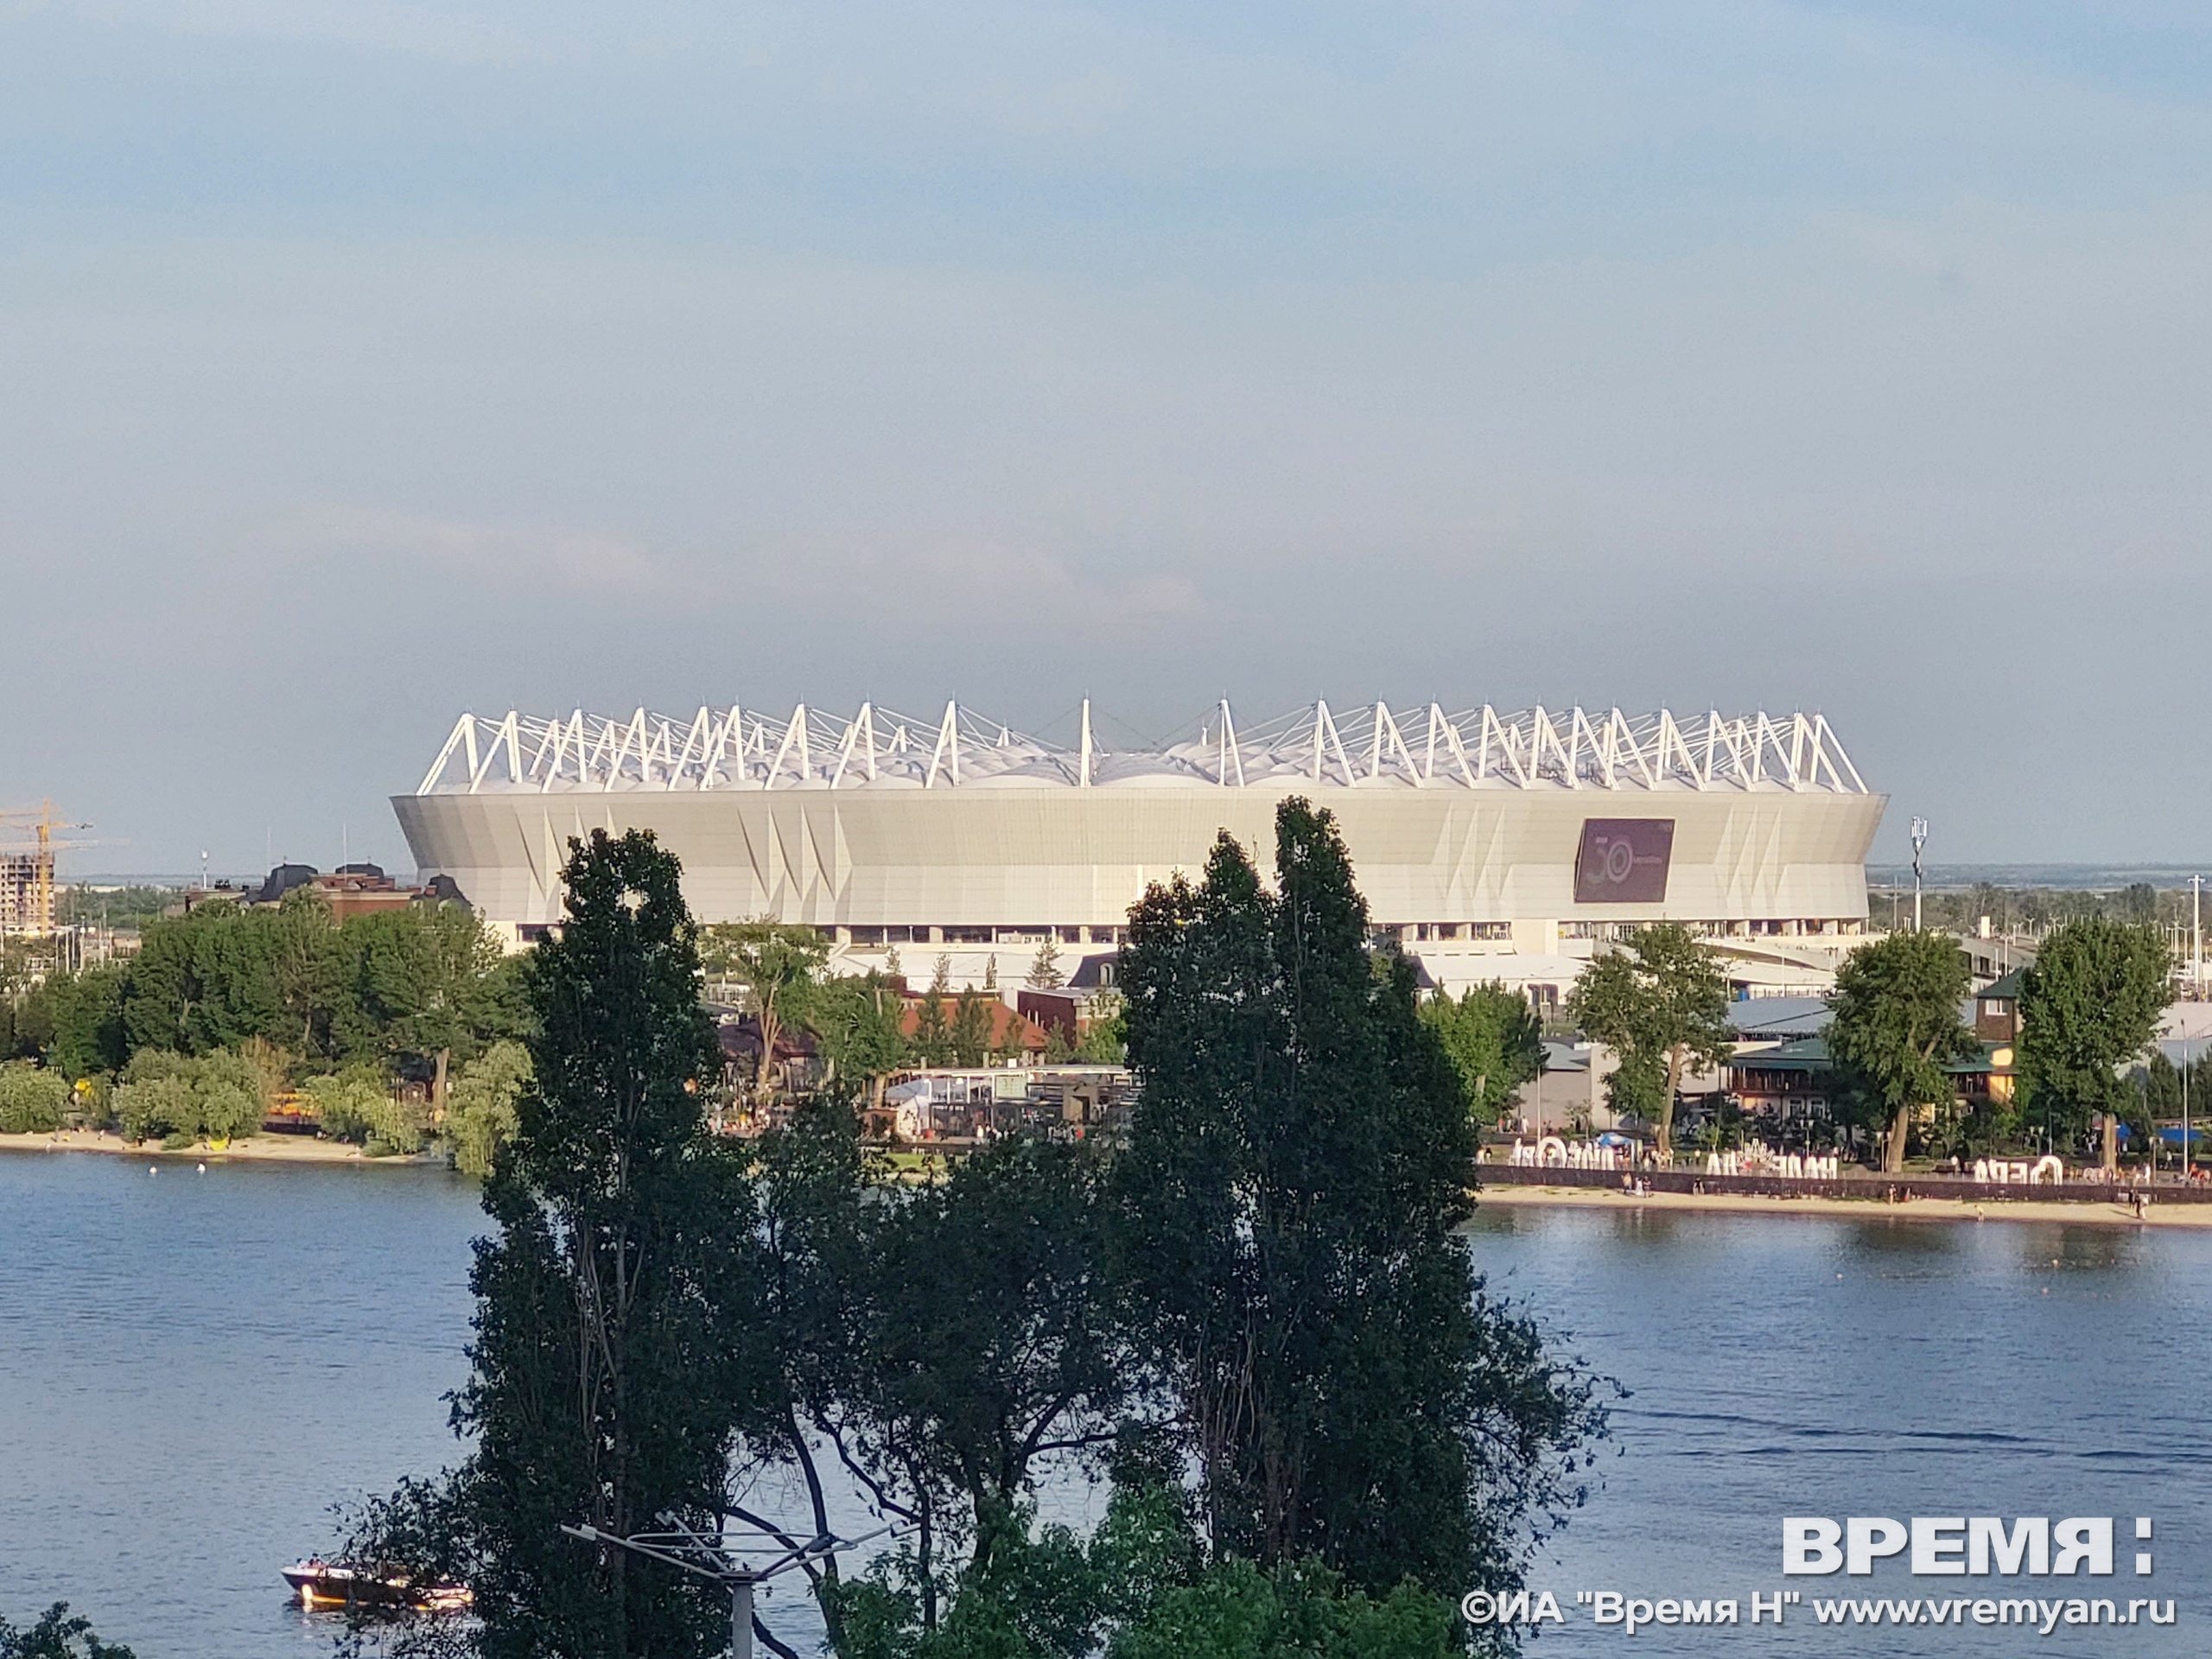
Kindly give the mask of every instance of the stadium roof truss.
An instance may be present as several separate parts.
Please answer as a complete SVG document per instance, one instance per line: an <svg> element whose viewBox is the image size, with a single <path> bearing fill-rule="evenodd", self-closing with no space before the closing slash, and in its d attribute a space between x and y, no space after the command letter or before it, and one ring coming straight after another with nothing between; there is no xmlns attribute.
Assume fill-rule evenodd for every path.
<svg viewBox="0 0 2212 1659"><path fill-rule="evenodd" d="M1811 791L1865 795L1868 789L1821 715L1675 717L1666 710L1631 718L1618 709L1445 711L1440 704L1396 711L1382 702L1335 714L1324 701L1258 725L1240 728L1226 700L1199 722L1197 736L1148 748L1111 751L1096 744L1087 702L1075 748L1052 746L950 702L937 719L907 717L866 702L849 719L799 704L785 718L735 705L681 717L657 714L460 716L417 794L1109 786L1135 785L1397 788Z"/></svg>

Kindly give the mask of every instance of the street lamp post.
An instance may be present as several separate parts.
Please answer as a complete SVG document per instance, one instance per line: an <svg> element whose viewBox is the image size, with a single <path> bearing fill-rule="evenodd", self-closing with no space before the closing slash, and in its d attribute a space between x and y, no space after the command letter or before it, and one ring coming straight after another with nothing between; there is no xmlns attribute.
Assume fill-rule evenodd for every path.
<svg viewBox="0 0 2212 1659"><path fill-rule="evenodd" d="M586 1542L626 1550L722 1585L731 1599L731 1659L753 1659L754 1587L774 1576L855 1548L890 1530L887 1527L850 1541L826 1533L799 1543L759 1529L753 1533L759 1544L777 1546L780 1552L760 1567L748 1567L739 1558L740 1545L726 1532L706 1535L690 1528L672 1514L663 1513L658 1518L667 1530L621 1536L604 1532L588 1523L579 1527L563 1525L560 1531Z"/></svg>

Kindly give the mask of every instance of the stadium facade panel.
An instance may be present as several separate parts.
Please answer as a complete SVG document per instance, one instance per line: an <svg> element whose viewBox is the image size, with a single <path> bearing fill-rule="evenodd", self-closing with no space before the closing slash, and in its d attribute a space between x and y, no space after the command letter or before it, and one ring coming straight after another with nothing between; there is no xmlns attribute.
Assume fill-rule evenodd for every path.
<svg viewBox="0 0 2212 1659"><path fill-rule="evenodd" d="M1198 868L1224 829L1267 861L1276 804L1300 793L1337 815L1376 923L1445 939L1664 918L1799 934L1853 931L1866 915L1864 861L1884 810L1820 716L1627 717L1616 711L1394 711L1382 703L1338 717L1322 703L1242 733L1225 703L1180 743L1113 753L1092 743L1087 709L1077 745L1057 748L950 706L940 721L915 721L866 706L850 719L701 709L696 717L461 718L420 789L392 802L422 876L448 874L490 919L525 929L558 920L566 842L593 830L650 829L684 862L686 896L703 920L766 917L819 926L850 941L1030 937L1044 930L1087 940L1119 926L1147 883Z"/></svg>

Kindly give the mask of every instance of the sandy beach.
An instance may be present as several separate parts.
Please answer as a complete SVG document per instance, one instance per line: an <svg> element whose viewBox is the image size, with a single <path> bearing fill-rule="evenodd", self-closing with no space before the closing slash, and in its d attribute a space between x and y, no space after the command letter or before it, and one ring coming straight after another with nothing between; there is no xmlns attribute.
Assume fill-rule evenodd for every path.
<svg viewBox="0 0 2212 1659"><path fill-rule="evenodd" d="M1618 1210L1733 1211L1760 1215L1955 1222L2033 1222L2075 1224L2193 1228L2212 1227L2212 1204L2151 1204L2140 1220L2126 1202L2003 1200L1981 1202L1916 1198L1896 1203L1810 1197L1781 1198L1742 1194L1651 1192L1641 1198L1611 1189L1513 1185L1500 1184L1482 1186L1478 1202L1484 1205L1543 1205Z"/></svg>
<svg viewBox="0 0 2212 1659"><path fill-rule="evenodd" d="M219 1152L202 1143L175 1151L164 1151L157 1141L132 1145L113 1132L68 1129L42 1134L0 1134L0 1151L71 1151L123 1154L149 1159L201 1161L247 1160L300 1163L357 1162L404 1164L411 1160L403 1158L368 1160L359 1147L302 1135L267 1135L232 1141Z"/></svg>

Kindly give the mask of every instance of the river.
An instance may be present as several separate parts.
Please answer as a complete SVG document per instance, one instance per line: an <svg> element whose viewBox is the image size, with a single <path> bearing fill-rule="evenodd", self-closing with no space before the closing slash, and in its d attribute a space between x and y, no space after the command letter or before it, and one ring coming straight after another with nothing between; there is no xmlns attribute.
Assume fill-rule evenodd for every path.
<svg viewBox="0 0 2212 1659"><path fill-rule="evenodd" d="M2162 1655L2203 1652L2212 1518L2195 1416L2212 1367L2212 1233L1497 1207L1480 1214L1472 1244L1494 1287L1524 1302L1561 1341L1629 1388L1595 1494L1530 1576L1568 1618L1535 1652L1711 1653ZM71 1154L0 1154L0 1611L22 1624L51 1599L67 1599L145 1659L301 1659L326 1651L327 1627L289 1605L276 1569L331 1537L330 1505L453 1459L442 1396L464 1376L468 1242L483 1226L473 1184L424 1166L273 1167ZM2177 1598L2180 1625L2030 1637L2011 1629L1827 1630L1808 1611L1814 1596L1983 1594L1990 1580L1911 1580L1895 1561L1865 1580L1783 1580L1778 1529L1783 1515L2120 1516L2118 1575L2107 1580L1996 1580L2012 1592ZM1780 1630L1596 1627L1573 1592L1605 1589L1643 1599L1736 1597L1801 1589ZM2154 1576L2133 1577L2132 1517L2155 1519Z"/></svg>

